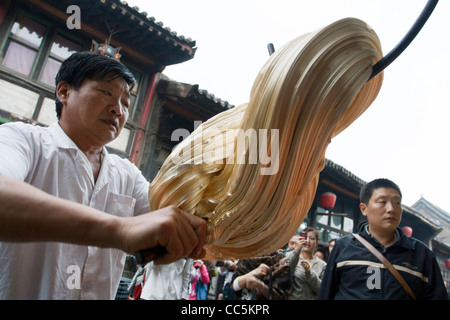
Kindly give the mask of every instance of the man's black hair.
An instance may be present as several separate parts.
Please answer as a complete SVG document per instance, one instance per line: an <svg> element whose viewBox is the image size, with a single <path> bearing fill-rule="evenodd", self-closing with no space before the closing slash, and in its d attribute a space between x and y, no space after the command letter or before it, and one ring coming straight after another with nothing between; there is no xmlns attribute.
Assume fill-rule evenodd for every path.
<svg viewBox="0 0 450 320"><path fill-rule="evenodd" d="M363 186L360 192L360 202L366 204L367 206L372 195L374 190L380 188L392 188L396 190L399 194L402 199L402 194L399 187L395 183L388 179L382 178L378 179L376 179L370 182Z"/></svg>
<svg viewBox="0 0 450 320"><path fill-rule="evenodd" d="M110 80L121 77L125 80L130 87L130 91L136 83L135 78L128 68L119 61L103 55L89 52L77 52L73 54L63 62L55 78L55 86L57 86L59 82L64 81L78 90L86 79L98 81L104 79L107 75L112 77ZM62 104L56 96L56 108L57 118L60 119L62 107Z"/></svg>

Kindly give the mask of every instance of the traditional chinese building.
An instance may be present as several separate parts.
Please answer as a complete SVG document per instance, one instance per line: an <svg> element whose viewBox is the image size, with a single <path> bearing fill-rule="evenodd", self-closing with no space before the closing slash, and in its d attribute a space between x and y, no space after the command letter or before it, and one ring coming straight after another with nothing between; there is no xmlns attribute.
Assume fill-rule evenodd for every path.
<svg viewBox="0 0 450 320"><path fill-rule="evenodd" d="M76 51L89 51L96 46L110 50L127 66L137 79L137 84L133 90L129 119L119 138L107 146L109 151L128 158L139 167L147 177L153 178L163 160L176 142L170 140L170 133L173 128L185 128L192 131L192 120L204 121L213 115L232 106L194 85L182 84L164 77L162 73L165 67L187 61L194 57L196 50L196 42L164 27L162 23L135 7L131 8L124 2L116 0L4 0L0 2L0 102L0 123L19 120L37 125L46 126L57 120L55 110L54 93L55 87L54 78L63 60Z"/></svg>
<svg viewBox="0 0 450 320"><path fill-rule="evenodd" d="M412 205L413 209L420 213L420 215L433 222L443 230L437 234L431 241L431 247L436 255L437 260L443 274L443 276L446 282L446 286L450 298L450 214L422 197L417 202Z"/></svg>

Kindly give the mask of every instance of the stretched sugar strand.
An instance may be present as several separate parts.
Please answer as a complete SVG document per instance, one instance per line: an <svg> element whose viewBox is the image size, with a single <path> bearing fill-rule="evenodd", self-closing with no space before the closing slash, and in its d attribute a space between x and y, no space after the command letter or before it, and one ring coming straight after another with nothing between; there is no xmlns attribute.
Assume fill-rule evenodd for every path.
<svg viewBox="0 0 450 320"><path fill-rule="evenodd" d="M347 18L293 40L275 52L261 69L255 80L248 103L219 114L204 123L174 149L151 184L149 198L152 211L171 204L208 220L209 231L208 258L215 259L252 257L274 251L282 247L296 231L313 203L320 171L324 168L326 149L332 138L344 130L366 110L376 97L381 87L382 73L368 82L373 66L382 56L379 40L374 31L362 21L354 18ZM247 133L257 133L265 133L266 137L258 135L257 147L259 154L270 155L271 163L262 160L254 161L255 140L241 137Z"/></svg>

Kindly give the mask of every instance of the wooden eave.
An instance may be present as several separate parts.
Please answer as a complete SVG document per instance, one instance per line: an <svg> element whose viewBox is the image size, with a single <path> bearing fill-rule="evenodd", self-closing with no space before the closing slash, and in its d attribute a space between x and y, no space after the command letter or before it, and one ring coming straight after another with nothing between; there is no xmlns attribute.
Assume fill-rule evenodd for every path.
<svg viewBox="0 0 450 320"><path fill-rule="evenodd" d="M326 163L325 167L320 174L320 183L328 186L333 189L342 193L354 199L359 200L359 193L360 189L365 183L365 182L340 165L338 165L330 160L326 159Z"/></svg>
<svg viewBox="0 0 450 320"><path fill-rule="evenodd" d="M110 28L117 31L112 36L110 44L114 47L121 47L121 55L127 54L147 64L165 66L176 64L192 59L196 53L195 41L177 35L168 28L164 28L162 22L156 22L153 17L147 18L147 13L141 13L135 8L131 8L124 2L116 0L20 0L16 2L29 7L35 12L39 10L64 22L68 19L69 15L66 11L71 4L79 6L81 14L81 32L88 36L95 37L97 41L104 42L110 35Z"/></svg>
<svg viewBox="0 0 450 320"><path fill-rule="evenodd" d="M195 120L200 120L204 121L219 113L235 107L226 101L217 98L213 95L204 90L199 89L198 85L187 84L174 81L167 78L163 78L159 82L157 89L158 94L164 98L166 102L166 106L173 111L183 116L192 121Z"/></svg>

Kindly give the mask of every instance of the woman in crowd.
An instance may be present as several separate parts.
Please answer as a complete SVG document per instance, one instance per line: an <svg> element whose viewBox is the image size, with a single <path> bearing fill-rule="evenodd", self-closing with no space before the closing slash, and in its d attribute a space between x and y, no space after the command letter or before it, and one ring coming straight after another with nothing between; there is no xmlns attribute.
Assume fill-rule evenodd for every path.
<svg viewBox="0 0 450 320"><path fill-rule="evenodd" d="M295 249L285 254L290 261L291 270L293 270L293 290L290 296L290 300L312 300L317 299L322 277L326 266L326 262L318 258L313 254L315 249L318 244L318 232L313 228L306 228L306 237L301 237L295 241Z"/></svg>
<svg viewBox="0 0 450 320"><path fill-rule="evenodd" d="M210 280L209 274L206 266L202 260L195 260L192 266L191 273L191 291L189 296L189 300L197 300L202 299L206 300L206 295L202 298L197 296L199 290L204 289L207 295L207 284L209 284Z"/></svg>

